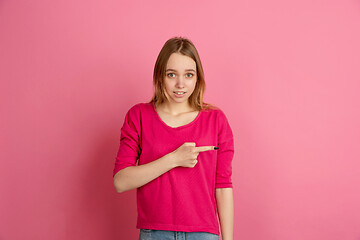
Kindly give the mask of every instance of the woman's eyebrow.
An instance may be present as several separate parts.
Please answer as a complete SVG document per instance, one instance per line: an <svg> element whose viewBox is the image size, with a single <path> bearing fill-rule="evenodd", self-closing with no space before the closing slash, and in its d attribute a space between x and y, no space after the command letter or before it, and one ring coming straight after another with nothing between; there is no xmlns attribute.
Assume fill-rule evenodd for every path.
<svg viewBox="0 0 360 240"><path fill-rule="evenodd" d="M166 72L171 71L178 72L174 69L167 69ZM194 69L185 69L185 71L191 71L196 72Z"/></svg>

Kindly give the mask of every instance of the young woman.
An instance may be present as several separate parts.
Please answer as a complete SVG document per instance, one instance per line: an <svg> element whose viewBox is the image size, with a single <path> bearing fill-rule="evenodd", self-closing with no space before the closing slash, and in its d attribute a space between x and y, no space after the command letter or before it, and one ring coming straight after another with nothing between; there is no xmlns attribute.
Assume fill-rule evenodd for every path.
<svg viewBox="0 0 360 240"><path fill-rule="evenodd" d="M119 193L137 188L137 206L138 212L137 227L140 231L139 240L165 240L169 239L206 240L219 239L220 229L223 240L233 240L233 222L234 208L231 176L232 172L232 160L234 153L234 143L232 131L225 115L222 110L215 106L202 102L205 88L204 73L198 53L193 43L188 39L180 37L175 37L168 40L164 45L159 54L154 68L153 81L155 89L153 97L150 102L134 104L127 113L121 131L120 144L115 163L113 174L115 188Z"/></svg>

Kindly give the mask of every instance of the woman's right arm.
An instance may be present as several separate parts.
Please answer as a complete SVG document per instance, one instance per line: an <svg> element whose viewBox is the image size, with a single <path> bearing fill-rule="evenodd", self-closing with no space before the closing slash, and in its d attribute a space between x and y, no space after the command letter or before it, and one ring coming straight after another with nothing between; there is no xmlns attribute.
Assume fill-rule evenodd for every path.
<svg viewBox="0 0 360 240"><path fill-rule="evenodd" d="M186 167L193 168L197 163L197 157L199 153L205 151L214 150L214 146L207 146L195 147L195 142L186 142L174 151L169 153L158 159L150 162L149 163L136 166L130 166L123 169L117 172L114 176L114 186L117 192L119 193L137 188L142 186L153 180L168 171L176 167Z"/></svg>
<svg viewBox="0 0 360 240"><path fill-rule="evenodd" d="M166 172L177 166L172 156L172 152L158 159L149 163L136 166L130 166L123 169L116 173L114 177L114 186L117 192L119 193L137 188L142 186L165 173Z"/></svg>

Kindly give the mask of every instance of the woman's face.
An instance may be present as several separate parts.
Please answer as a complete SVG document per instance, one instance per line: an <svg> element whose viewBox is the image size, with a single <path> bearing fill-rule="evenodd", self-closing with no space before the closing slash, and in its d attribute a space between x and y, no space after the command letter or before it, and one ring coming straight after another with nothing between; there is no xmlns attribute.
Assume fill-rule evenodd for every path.
<svg viewBox="0 0 360 240"><path fill-rule="evenodd" d="M190 96L193 92L195 88L197 80L196 63L193 59L187 56L183 55L179 53L172 53L167 63L166 72L164 80L165 86L165 93L169 101L175 103L186 102ZM184 92L178 94L177 91Z"/></svg>

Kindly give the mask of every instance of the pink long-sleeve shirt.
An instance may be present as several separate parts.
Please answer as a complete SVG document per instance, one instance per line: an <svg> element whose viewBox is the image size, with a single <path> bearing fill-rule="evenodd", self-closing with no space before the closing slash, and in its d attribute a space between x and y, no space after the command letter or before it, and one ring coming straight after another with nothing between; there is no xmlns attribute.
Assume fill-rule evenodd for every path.
<svg viewBox="0 0 360 240"><path fill-rule="evenodd" d="M219 146L218 150L200 152L197 158L198 162L194 168L178 167L172 169L137 189L137 207L138 211L137 224L137 229L147 229L192 232L208 232L220 235L215 195L215 188L232 188L232 161L234 153L234 143L232 130L223 111L218 108L210 110L201 110L193 121L185 125L173 128L167 125L160 117L156 111L153 103L138 103L130 108L126 115L121 131L120 143L113 172L113 177L119 171L127 167L145 164L158 159L175 150L186 142L195 142L197 146Z"/></svg>

